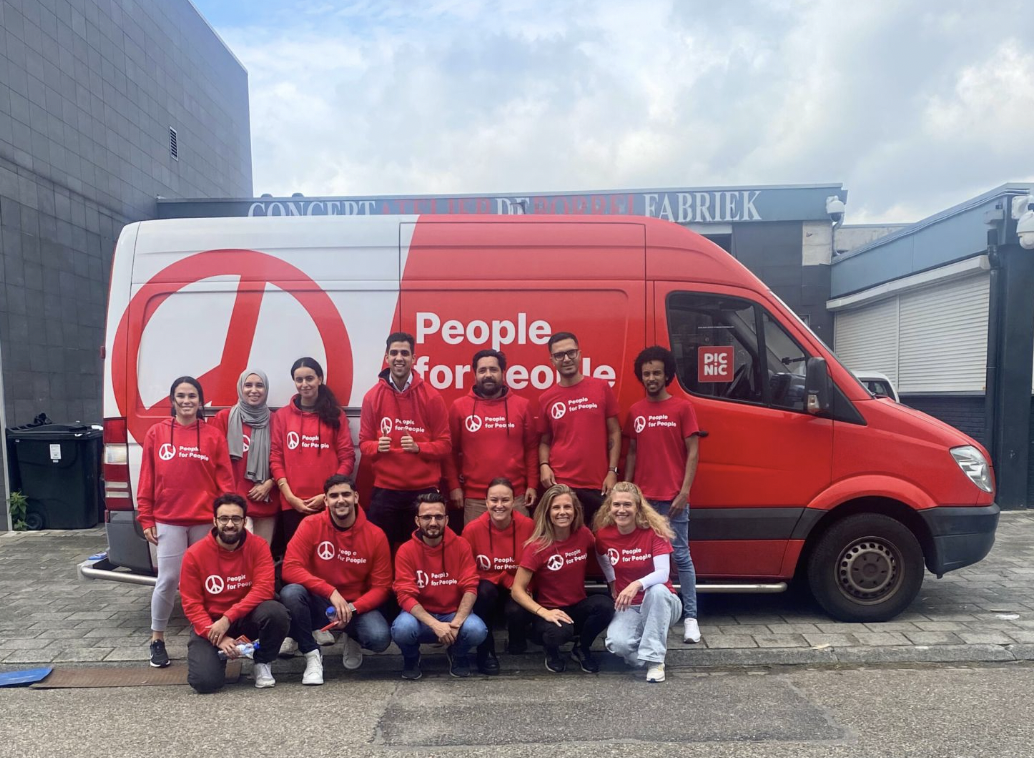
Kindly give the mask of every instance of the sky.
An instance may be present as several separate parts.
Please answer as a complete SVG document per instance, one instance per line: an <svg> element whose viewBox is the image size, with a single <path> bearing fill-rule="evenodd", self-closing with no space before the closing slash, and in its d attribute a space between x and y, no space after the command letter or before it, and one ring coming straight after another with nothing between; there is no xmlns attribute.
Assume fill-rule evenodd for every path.
<svg viewBox="0 0 1034 758"><path fill-rule="evenodd" d="M1008 182L1034 181L1034 1L811 0L634 0L192 0L249 72L255 194L343 195L536 192L653 188L842 183L848 192L847 224L915 221Z"/></svg>

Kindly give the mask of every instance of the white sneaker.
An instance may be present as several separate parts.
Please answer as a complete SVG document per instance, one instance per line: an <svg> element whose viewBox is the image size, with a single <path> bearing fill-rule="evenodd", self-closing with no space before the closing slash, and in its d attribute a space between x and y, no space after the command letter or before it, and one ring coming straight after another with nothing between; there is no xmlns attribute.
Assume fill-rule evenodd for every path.
<svg viewBox="0 0 1034 758"><path fill-rule="evenodd" d="M292 637L286 637L281 645L279 652L279 656L292 656L298 652L298 644Z"/></svg>
<svg viewBox="0 0 1034 758"><path fill-rule="evenodd" d="M646 678L646 681L652 683L659 683L665 681L665 668L663 663L654 663L649 667Z"/></svg>
<svg viewBox="0 0 1034 758"><path fill-rule="evenodd" d="M314 639L318 645L322 646L329 645L333 645L335 641L334 635L330 631L316 630L313 633Z"/></svg>
<svg viewBox="0 0 1034 758"><path fill-rule="evenodd" d="M363 659L363 654L362 649L359 643L348 635L344 634L344 647L342 659L343 665L347 670L356 670L362 665Z"/></svg>
<svg viewBox="0 0 1034 758"><path fill-rule="evenodd" d="M318 649L304 654L306 663L302 679L302 685L321 685L324 683L323 672L322 655L320 650Z"/></svg>
<svg viewBox="0 0 1034 758"><path fill-rule="evenodd" d="M693 618L686 618L684 621L684 630L683 639L684 643L698 643L702 639L697 620Z"/></svg>
<svg viewBox="0 0 1034 758"><path fill-rule="evenodd" d="M253 674L256 688L270 688L274 686L276 682L271 673L271 667L269 663L261 663L255 662L253 670Z"/></svg>

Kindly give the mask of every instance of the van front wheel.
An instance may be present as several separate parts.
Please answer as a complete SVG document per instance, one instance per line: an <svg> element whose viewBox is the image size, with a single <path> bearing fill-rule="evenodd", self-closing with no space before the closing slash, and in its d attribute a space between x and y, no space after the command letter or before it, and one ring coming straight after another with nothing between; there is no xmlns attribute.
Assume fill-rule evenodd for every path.
<svg viewBox="0 0 1034 758"><path fill-rule="evenodd" d="M919 592L924 577L924 563L922 549L912 532L898 520L879 514L860 514L847 517L835 523L820 537L809 558L807 569L809 585L813 595L826 612L838 620L854 622L876 622L890 620L906 609Z"/></svg>

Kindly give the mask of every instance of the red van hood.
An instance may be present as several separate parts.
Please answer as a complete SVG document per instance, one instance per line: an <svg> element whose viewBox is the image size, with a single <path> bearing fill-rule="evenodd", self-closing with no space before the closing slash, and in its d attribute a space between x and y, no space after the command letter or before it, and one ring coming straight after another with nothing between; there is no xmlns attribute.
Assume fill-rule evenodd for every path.
<svg viewBox="0 0 1034 758"><path fill-rule="evenodd" d="M971 445L977 448L990 463L990 457L987 451L981 444L958 429L942 421L920 411L896 402L889 398L879 397L869 401L862 401L856 405L870 423L901 434L908 429L912 436L932 443L941 444L949 448L967 445Z"/></svg>

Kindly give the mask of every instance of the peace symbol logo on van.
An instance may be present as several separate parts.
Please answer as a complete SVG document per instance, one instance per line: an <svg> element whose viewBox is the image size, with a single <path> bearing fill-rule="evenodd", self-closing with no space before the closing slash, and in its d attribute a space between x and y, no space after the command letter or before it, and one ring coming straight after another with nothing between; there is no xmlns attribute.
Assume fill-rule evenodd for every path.
<svg viewBox="0 0 1034 758"><path fill-rule="evenodd" d="M318 544L316 552L318 557L323 560L330 560L334 558L336 554L336 549L333 543L329 541L323 541Z"/></svg>
<svg viewBox="0 0 1034 758"><path fill-rule="evenodd" d="M608 548L607 551L607 555L610 562L612 566L616 566L620 561L621 556L619 551L614 548Z"/></svg>
<svg viewBox="0 0 1034 758"><path fill-rule="evenodd" d="M222 577L217 575L209 575L205 582L205 589L211 594L219 594L225 589L225 583Z"/></svg>
<svg viewBox="0 0 1034 758"><path fill-rule="evenodd" d="M478 415L471 415L466 418L465 423L466 428L469 432L474 433L478 432L483 427L483 421Z"/></svg>
<svg viewBox="0 0 1034 758"><path fill-rule="evenodd" d="M550 407L550 414L554 420L559 420L565 415L567 410L566 403L562 401L557 401Z"/></svg>
<svg viewBox="0 0 1034 758"><path fill-rule="evenodd" d="M639 434L645 429L646 425L646 421L645 417L641 416L637 416L634 420L634 429L635 433Z"/></svg>
<svg viewBox="0 0 1034 758"><path fill-rule="evenodd" d="M145 404L141 396L140 357L144 334L153 317L172 296L197 283L215 279L237 282L221 352L208 369L191 363L198 360L196 351L170 354L169 361L177 361L177 367L195 375L205 390L206 397L213 405L232 406L238 402L237 383L240 373L245 370L252 353L265 294L270 289L285 292L299 304L318 332L325 352L327 380L340 399L351 397L353 375L352 350L347 329L334 302L316 281L299 268L273 255L246 249L220 249L201 252L179 260L157 273L134 294L121 316L112 345L110 364L112 388L120 414L126 417L129 430L135 440L142 442L149 427L168 414L168 399L164 392L154 404Z"/></svg>
<svg viewBox="0 0 1034 758"><path fill-rule="evenodd" d="M175 457L177 451L175 446L169 443L165 443L160 446L158 453L159 457L162 461L168 461Z"/></svg>
<svg viewBox="0 0 1034 758"><path fill-rule="evenodd" d="M557 571L561 569L564 565L564 560L562 556L558 555L552 555L548 560L546 565L549 570L553 571Z"/></svg>
<svg viewBox="0 0 1034 758"><path fill-rule="evenodd" d="M298 433L293 431L289 431L287 435L287 442L289 450L293 450L298 447L300 443L300 439Z"/></svg>
<svg viewBox="0 0 1034 758"><path fill-rule="evenodd" d="M393 427L393 423L391 418L387 417L383 417L380 422L380 430L382 435L386 436L391 434Z"/></svg>

